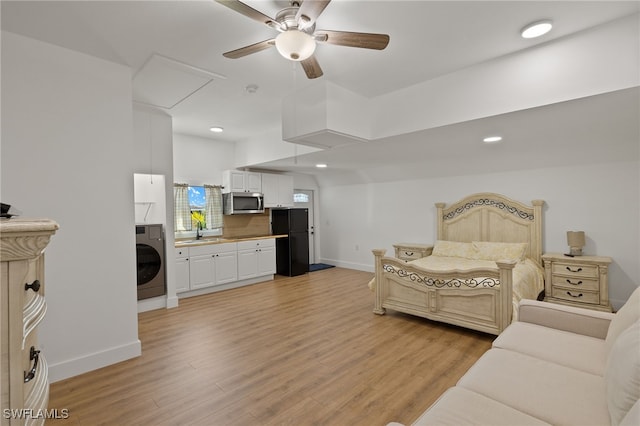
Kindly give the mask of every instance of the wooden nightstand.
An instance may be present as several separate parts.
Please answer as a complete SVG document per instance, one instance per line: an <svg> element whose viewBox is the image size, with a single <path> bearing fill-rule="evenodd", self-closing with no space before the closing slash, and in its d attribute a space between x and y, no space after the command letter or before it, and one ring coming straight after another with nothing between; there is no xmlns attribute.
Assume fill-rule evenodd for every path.
<svg viewBox="0 0 640 426"><path fill-rule="evenodd" d="M608 266L612 261L611 257L597 256L582 256L570 257L560 253L546 253L542 255L545 271L545 301L582 307L591 309L612 312L608 291Z"/></svg>
<svg viewBox="0 0 640 426"><path fill-rule="evenodd" d="M418 244L412 243L398 243L393 245L395 249L395 257L402 260L409 261L417 259L431 255L433 249L433 245Z"/></svg>

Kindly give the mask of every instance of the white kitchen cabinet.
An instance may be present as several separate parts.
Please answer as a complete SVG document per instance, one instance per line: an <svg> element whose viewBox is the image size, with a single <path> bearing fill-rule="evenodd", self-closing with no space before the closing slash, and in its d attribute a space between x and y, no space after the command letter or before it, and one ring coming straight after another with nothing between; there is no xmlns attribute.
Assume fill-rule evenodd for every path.
<svg viewBox="0 0 640 426"><path fill-rule="evenodd" d="M189 263L190 289L192 290L209 287L235 281L238 279L237 270L237 243L224 243L189 247Z"/></svg>
<svg viewBox="0 0 640 426"><path fill-rule="evenodd" d="M175 250L176 268L175 266L176 278L176 293L187 291L190 289L189 252L189 247L184 247L182 248L176 248Z"/></svg>
<svg viewBox="0 0 640 426"><path fill-rule="evenodd" d="M263 192L262 183L262 173L233 170L228 170L223 172L223 192L227 193L230 192Z"/></svg>
<svg viewBox="0 0 640 426"><path fill-rule="evenodd" d="M262 186L264 197L265 208L289 207L293 207L293 194L294 190L293 177L288 175L262 173Z"/></svg>
<svg viewBox="0 0 640 426"><path fill-rule="evenodd" d="M245 279L274 274L276 270L275 243L275 238L264 239L238 242L238 279Z"/></svg>

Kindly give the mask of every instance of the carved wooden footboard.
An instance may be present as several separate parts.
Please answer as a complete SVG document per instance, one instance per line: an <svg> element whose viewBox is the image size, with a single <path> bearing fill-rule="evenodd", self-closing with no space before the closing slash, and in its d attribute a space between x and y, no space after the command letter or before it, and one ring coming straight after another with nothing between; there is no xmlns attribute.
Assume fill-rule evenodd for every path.
<svg viewBox="0 0 640 426"><path fill-rule="evenodd" d="M513 269L516 262L496 261L498 269L449 270L444 272L429 271L394 257L385 257L386 249L375 249L375 292L374 313L383 314L387 308L419 316L497 335L511 322L513 307ZM542 250L542 200L533 200L531 205L524 204L499 194L489 193L481 193L471 195L448 206L443 203L436 203L437 239L458 242L482 242L527 243L525 256L540 266Z"/></svg>
<svg viewBox="0 0 640 426"><path fill-rule="evenodd" d="M456 270L441 272L426 271L396 258L384 257L385 249L375 249L375 292L374 313L384 314L386 308L472 329L497 335L512 321L512 272L516 262L496 262L498 270L477 269L462 271Z"/></svg>

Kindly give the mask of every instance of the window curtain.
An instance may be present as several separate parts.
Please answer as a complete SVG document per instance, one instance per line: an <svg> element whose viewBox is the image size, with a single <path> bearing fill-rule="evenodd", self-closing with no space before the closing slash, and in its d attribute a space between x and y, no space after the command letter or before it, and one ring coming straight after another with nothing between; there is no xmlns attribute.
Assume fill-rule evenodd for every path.
<svg viewBox="0 0 640 426"><path fill-rule="evenodd" d="M188 193L188 184L174 184L174 207L175 211L174 218L175 232L185 231L190 231L192 228L192 224Z"/></svg>
<svg viewBox="0 0 640 426"><path fill-rule="evenodd" d="M206 210L206 222L209 229L223 228L223 200L221 186L204 185L205 190Z"/></svg>

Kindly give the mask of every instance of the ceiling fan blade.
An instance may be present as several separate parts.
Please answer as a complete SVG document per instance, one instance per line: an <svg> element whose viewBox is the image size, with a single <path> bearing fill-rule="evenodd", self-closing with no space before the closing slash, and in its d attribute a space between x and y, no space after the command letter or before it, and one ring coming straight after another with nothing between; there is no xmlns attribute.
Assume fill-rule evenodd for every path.
<svg viewBox="0 0 640 426"><path fill-rule="evenodd" d="M224 53L223 52L223 56L228 58L235 59L270 48L270 47L275 46L275 39L269 39L231 51Z"/></svg>
<svg viewBox="0 0 640 426"><path fill-rule="evenodd" d="M332 0L304 0L301 4L299 9L296 15L296 21L300 23L302 28L310 27L314 23L330 2Z"/></svg>
<svg viewBox="0 0 640 426"><path fill-rule="evenodd" d="M322 76L323 72L321 68L314 55L313 55L308 58L300 62L306 74L309 79L314 79Z"/></svg>
<svg viewBox="0 0 640 426"><path fill-rule="evenodd" d="M382 50L386 48L390 39L388 35L384 34L364 33L340 31L323 30L319 30L314 33L315 41L338 45L352 47Z"/></svg>
<svg viewBox="0 0 640 426"><path fill-rule="evenodd" d="M215 0L219 3L241 14L254 20L262 23L268 26L282 31L287 28L282 28L281 24L276 21L270 17L238 0Z"/></svg>

